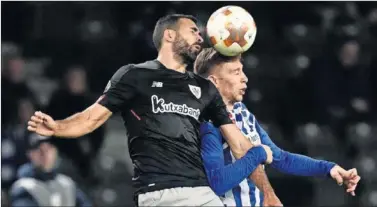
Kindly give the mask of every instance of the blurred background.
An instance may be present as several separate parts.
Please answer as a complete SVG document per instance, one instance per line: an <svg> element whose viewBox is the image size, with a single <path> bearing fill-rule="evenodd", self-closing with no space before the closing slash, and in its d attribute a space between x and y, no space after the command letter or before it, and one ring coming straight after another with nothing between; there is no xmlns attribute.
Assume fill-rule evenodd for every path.
<svg viewBox="0 0 377 207"><path fill-rule="evenodd" d="M269 178L278 195L285 206L377 206L377 60L377 2L231 2L248 10L254 17L258 30L255 44L244 56L244 68L249 80L245 103L263 124L275 143L286 150L337 162L346 168L357 167L362 180L354 198L346 195L344 190L329 179L288 176L267 168ZM28 134L25 126L34 110L43 110L57 119L62 119L89 106L99 97L114 72L125 64L142 62L157 57L151 38L156 20L167 13L183 13L196 15L204 25L212 12L230 2L2 2L1 7L1 67L1 154L2 202L6 203L6 195L11 184L15 181L18 168L28 161L25 142L33 135ZM113 116L104 127L78 140L67 140L54 142L59 151L58 167L59 171L71 176L98 206L133 205L131 179L133 170L129 155L123 124L119 116Z"/></svg>

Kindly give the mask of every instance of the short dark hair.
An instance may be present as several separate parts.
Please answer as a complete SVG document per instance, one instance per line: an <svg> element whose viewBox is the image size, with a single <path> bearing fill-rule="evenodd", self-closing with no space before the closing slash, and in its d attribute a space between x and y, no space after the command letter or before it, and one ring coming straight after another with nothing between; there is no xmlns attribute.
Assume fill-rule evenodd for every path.
<svg viewBox="0 0 377 207"><path fill-rule="evenodd" d="M215 66L222 63L229 62L233 61L237 59L241 59L241 55L235 56L225 56L221 54L211 47L212 48L204 48L197 57L195 62L194 65L194 73L203 77L206 78L209 76L212 69Z"/></svg>
<svg viewBox="0 0 377 207"><path fill-rule="evenodd" d="M178 14L170 14L160 18L157 22L154 29L153 36L153 43L157 50L160 50L162 44L162 40L164 32L167 29L177 29L177 27L176 27L179 20L180 19L184 18L189 19L196 23L197 23L197 19L193 16L192 15Z"/></svg>

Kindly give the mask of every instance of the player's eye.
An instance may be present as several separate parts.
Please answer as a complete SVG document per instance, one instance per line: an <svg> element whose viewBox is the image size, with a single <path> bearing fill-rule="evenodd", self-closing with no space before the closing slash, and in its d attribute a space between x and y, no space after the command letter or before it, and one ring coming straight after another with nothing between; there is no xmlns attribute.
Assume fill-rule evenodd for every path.
<svg viewBox="0 0 377 207"><path fill-rule="evenodd" d="M195 34L195 33L199 32L199 29L194 27L192 29L191 27L191 32Z"/></svg>
<svg viewBox="0 0 377 207"><path fill-rule="evenodd" d="M240 70L238 69L234 70L233 69L233 74L238 75L240 74Z"/></svg>

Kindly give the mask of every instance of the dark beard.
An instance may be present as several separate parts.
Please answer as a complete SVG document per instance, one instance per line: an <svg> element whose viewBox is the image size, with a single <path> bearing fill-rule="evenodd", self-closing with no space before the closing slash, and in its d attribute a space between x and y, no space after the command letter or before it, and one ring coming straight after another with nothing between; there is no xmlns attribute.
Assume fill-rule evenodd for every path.
<svg viewBox="0 0 377 207"><path fill-rule="evenodd" d="M173 51L181 60L182 58L183 63L190 64L192 64L195 60L200 51L194 51L193 49L181 35L177 34L176 38L173 44Z"/></svg>

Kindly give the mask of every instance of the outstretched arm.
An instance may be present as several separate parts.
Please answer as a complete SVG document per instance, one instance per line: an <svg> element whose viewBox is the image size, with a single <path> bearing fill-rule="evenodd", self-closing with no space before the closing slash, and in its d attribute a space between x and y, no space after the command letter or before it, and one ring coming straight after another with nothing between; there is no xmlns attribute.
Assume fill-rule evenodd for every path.
<svg viewBox="0 0 377 207"><path fill-rule="evenodd" d="M28 130L34 132L43 136L53 136L65 138L75 138L80 137L89 133L93 131L102 125L106 121L107 121L112 114L107 108L95 102L94 104L83 111L75 114L63 120L59 120L55 121L48 115L41 112L37 112L33 115L28 123Z"/></svg>
<svg viewBox="0 0 377 207"><path fill-rule="evenodd" d="M202 156L208 180L213 191L219 196L230 190L239 184L242 180L246 178L257 168L259 164L263 162L267 159L267 155L264 149L260 146L254 147L247 152L246 155L232 163L227 165L224 164L225 159L224 158L222 143L222 136L219 131L210 123L203 123L200 128L200 132L202 141L201 148L202 152Z"/></svg>
<svg viewBox="0 0 377 207"><path fill-rule="evenodd" d="M259 133L261 135L262 143L268 145L272 149L274 157L272 164L273 167L284 173L302 176L327 176L331 177L340 185L345 184L346 188L346 192L352 194L350 195L355 196L355 190L359 181L361 179L357 172L355 168L347 171L334 163L323 160L319 160L311 158L307 156L292 153L284 151L277 147L271 140L268 135L258 123L256 120L256 126Z"/></svg>
<svg viewBox="0 0 377 207"><path fill-rule="evenodd" d="M89 133L93 131L99 127L103 124L109 119L112 114L110 110L103 106L97 103L95 103L89 107L85 110L79 113L77 113L63 120L56 121L57 125L57 129L54 134L54 136L61 137L79 137Z"/></svg>
<svg viewBox="0 0 377 207"><path fill-rule="evenodd" d="M215 89L215 94L212 99L210 104L207 109L207 112L210 120L212 120L215 126L220 128L223 135L231 149L233 154L236 159L242 158L253 146L251 142L242 134L235 124L233 124L229 117L229 114L221 97L219 93L213 85L210 86ZM256 170L253 171L250 178L256 185L259 189L267 195L275 195L273 189L262 166L263 165L259 165ZM268 203L275 206L279 206L282 204L275 198L271 199L267 198L266 201L273 201ZM277 196L270 196L275 197Z"/></svg>
<svg viewBox="0 0 377 207"><path fill-rule="evenodd" d="M137 75L134 74L135 70L129 65L122 67L116 72L108 83L104 92L98 101L83 111L75 114L63 120L54 121L50 116L41 112L36 112L29 122L28 130L35 132L43 136L53 136L67 138L75 138L80 137L93 131L103 124L112 114L118 111L123 110L129 106L127 106L136 95L137 91Z"/></svg>
<svg viewBox="0 0 377 207"><path fill-rule="evenodd" d="M295 175L304 176L326 176L330 175L330 171L336 164L332 162L321 160L314 159L307 156L302 155L288 152L281 149L275 145L263 128L259 125L258 121L255 121L255 126L261 138L261 142L266 145L267 145L272 149L273 153L273 161L271 164L271 166L284 173Z"/></svg>
<svg viewBox="0 0 377 207"><path fill-rule="evenodd" d="M241 132L235 124L227 124L229 125L224 125L220 127L222 133L227 142L231 148L233 154L236 159L240 159L247 153L249 149L256 147L252 145L251 141L246 138ZM275 201L275 194L273 189L269 181L265 171L262 165L259 165L252 173L249 178L253 181L256 186L267 196L265 200L269 202L269 196L274 198L273 204Z"/></svg>

